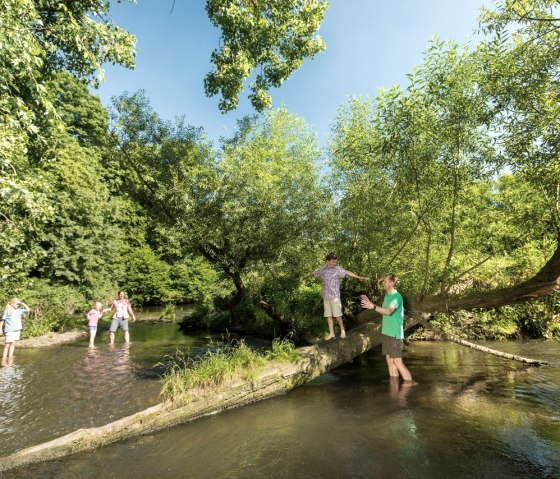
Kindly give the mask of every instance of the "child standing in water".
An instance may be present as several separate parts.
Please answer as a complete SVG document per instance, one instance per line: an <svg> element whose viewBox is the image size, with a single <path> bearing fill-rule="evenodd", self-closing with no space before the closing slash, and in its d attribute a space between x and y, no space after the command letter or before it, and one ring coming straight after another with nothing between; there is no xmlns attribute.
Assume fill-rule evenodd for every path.
<svg viewBox="0 0 560 479"><path fill-rule="evenodd" d="M94 342L96 335L98 322L104 313L110 311L110 308L102 309L102 303L97 301L93 303L93 307L86 315L87 319L89 332L90 336L89 343L89 348L94 348Z"/></svg>
<svg viewBox="0 0 560 479"><path fill-rule="evenodd" d="M22 316L30 311L30 309L27 305L16 298L12 298L8 303L2 315L0 322L0 335L5 332L5 343L2 358L2 364L9 358L13 357L15 348L15 344L20 338L20 333L23 328L22 321Z"/></svg>

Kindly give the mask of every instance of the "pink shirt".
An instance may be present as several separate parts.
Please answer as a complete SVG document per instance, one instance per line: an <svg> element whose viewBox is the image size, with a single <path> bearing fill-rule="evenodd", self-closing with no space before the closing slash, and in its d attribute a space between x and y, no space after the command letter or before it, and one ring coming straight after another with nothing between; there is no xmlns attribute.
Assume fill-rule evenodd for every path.
<svg viewBox="0 0 560 479"><path fill-rule="evenodd" d="M87 314L88 326L97 326L99 320L102 315L102 313L96 309L91 309Z"/></svg>

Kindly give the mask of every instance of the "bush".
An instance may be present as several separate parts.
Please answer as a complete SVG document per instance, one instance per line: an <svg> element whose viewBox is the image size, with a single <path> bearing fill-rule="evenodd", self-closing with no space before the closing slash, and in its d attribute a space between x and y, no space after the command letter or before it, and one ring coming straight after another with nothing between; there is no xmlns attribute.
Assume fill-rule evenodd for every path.
<svg viewBox="0 0 560 479"><path fill-rule="evenodd" d="M159 319L163 319L168 320L175 321L176 317L175 305L173 304L167 304L163 309L160 315Z"/></svg>

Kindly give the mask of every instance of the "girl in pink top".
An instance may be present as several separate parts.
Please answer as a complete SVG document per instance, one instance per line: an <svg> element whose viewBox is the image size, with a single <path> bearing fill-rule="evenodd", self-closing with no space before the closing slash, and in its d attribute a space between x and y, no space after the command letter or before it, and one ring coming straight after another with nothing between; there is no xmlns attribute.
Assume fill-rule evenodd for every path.
<svg viewBox="0 0 560 479"><path fill-rule="evenodd" d="M94 342L96 335L97 328L98 322L104 313L110 311L110 308L102 309L102 302L94 302L93 307L86 315L90 335L89 344L89 348L94 348Z"/></svg>

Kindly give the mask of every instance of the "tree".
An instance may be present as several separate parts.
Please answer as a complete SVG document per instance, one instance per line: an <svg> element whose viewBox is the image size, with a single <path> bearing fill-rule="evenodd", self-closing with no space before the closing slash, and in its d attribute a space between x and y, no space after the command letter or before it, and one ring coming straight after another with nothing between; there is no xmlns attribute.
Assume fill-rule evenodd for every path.
<svg viewBox="0 0 560 479"><path fill-rule="evenodd" d="M301 66L305 58L312 58L326 48L320 36L314 36L323 19L328 3L323 0L249 0L206 0L206 10L209 18L213 25L221 29L222 35L220 49L213 52L210 59L215 68L206 76L204 83L206 94L210 96L221 94L222 98L219 104L220 111L225 112L236 109L244 82L255 71L255 80L250 86L251 93L249 97L254 108L260 112L271 105L271 98L268 92L272 87L279 87L296 70Z"/></svg>
<svg viewBox="0 0 560 479"><path fill-rule="evenodd" d="M553 110L544 111L547 97L556 86L551 71L544 73L530 93L525 93L531 73L525 69L530 65L536 69L534 61L525 58L515 42L501 47L505 55L490 51L496 44L461 51L455 46L435 43L427 52L421 66L410 75L410 86L405 90L394 88L371 100L352 100L341 110L331 146L334 176L340 193L339 249L348 252L356 264L366 265L372 277L381 276L391 268L404 276L403 288L409 292L409 309L415 317L429 317L438 312L492 308L519 303L558 291L560 287L560 255L554 202L558 175L542 176L533 173L554 172L558 154L553 133L559 122ZM526 223L523 227L506 204L522 193L534 205L544 208L538 190L545 191L549 207L532 217L525 216ZM521 251L535 251L535 245L545 253L532 256L521 273L518 266L515 279L504 271L512 267L510 259L522 257ZM493 175L501 173L504 166L516 172L511 182L503 178L494 184ZM554 55L538 50L541 57L539 65L555 64ZM478 284L466 294L459 283L477 277ZM536 117L540 109L547 122L554 123L538 128L542 119ZM532 174L534 179L523 182L523 176ZM513 116L504 105L515 107Z"/></svg>
<svg viewBox="0 0 560 479"><path fill-rule="evenodd" d="M235 288L228 302L232 320L236 319L237 307L247 293L243 275L260 264L268 267L278 261L290 245L317 241L326 198L320 184L317 170L320 153L315 137L309 133L303 121L283 109L269 111L261 118L246 118L241 121L236 136L224 141L219 156L205 141L201 132L180 122L173 125L162 122L153 111L143 95L139 94L118 98L116 107L120 114L117 124L124 165L133 169L138 178L139 193L147 204L165 218L169 227L177 230L184 241L186 255L189 250L198 252L231 280Z"/></svg>
<svg viewBox="0 0 560 479"><path fill-rule="evenodd" d="M68 143L63 133L64 125L60 120L49 83L59 73L64 71L95 84L103 63L110 62L132 66L134 53L134 37L104 18L109 9L109 2L98 0L83 2L24 0L7 0L0 3L0 228L2 232L0 239L0 256L2 260L0 279L5 287L13 288L23 280L29 271L34 269L41 255L41 249L38 243L43 225L52 220L54 211L49 194L53 193L41 172L41 164L54 161L59 151L67 152Z"/></svg>

